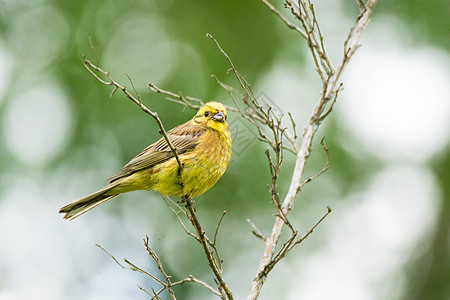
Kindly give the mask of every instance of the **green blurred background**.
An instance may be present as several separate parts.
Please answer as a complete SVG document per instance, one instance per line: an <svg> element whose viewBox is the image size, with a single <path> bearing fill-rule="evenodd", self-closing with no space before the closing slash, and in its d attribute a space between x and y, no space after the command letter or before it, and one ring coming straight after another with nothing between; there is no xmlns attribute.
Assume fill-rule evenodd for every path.
<svg viewBox="0 0 450 300"><path fill-rule="evenodd" d="M168 101L146 88L149 81L162 88L209 101L213 99L232 106L232 101L210 75L237 87L226 61L205 33L213 34L263 102L275 106L281 113L293 113L300 134L319 95L321 84L315 72L304 41L286 27L259 1L79 1L2 1L0 7L0 299L148 299L136 284L148 290L159 287L151 279L135 272L123 270L94 244L99 244L120 260L124 257L152 273L159 273L144 248L142 238L146 235L175 281L191 274L215 285L199 245L186 236L175 217L156 192L136 192L121 196L72 222L63 221L57 213L59 207L97 189L126 162L159 137L156 123L118 91L109 99L111 88L100 84L82 65L82 54L95 61L88 37L92 38L102 68L108 71L122 84L131 87L124 73L129 74L144 103L158 114L168 129L191 118L195 112ZM378 3L360 48L346 70L344 91L340 95L335 112L318 132L306 174L310 176L322 168L325 158L318 141L324 135L330 152L332 169L301 191L290 219L302 232L306 232L330 205L334 211L304 244L290 254L270 275L260 299L450 299L449 225L450 221L450 58L450 1L392 0ZM264 151L267 146L257 141L255 128L232 112L229 118L234 140L232 161L223 178L197 201L198 214L211 236L223 211L227 213L220 229L218 242L224 261L224 275L238 299L245 298L264 247L263 243L252 236L246 219L251 219L267 236L274 221L274 209L267 190L270 179ZM315 4L330 55L336 67L342 56L343 42L357 13L356 1L330 1ZM180 299L213 299L211 295L198 286L185 285L176 289ZM284 196L292 173L294 157L287 153L279 185Z"/></svg>

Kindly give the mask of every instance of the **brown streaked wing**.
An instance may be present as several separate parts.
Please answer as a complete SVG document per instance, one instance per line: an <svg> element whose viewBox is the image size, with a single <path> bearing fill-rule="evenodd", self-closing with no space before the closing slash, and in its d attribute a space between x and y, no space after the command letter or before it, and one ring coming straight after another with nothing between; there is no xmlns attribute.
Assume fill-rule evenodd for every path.
<svg viewBox="0 0 450 300"><path fill-rule="evenodd" d="M174 157L173 153L170 149L164 137L163 137L146 148L129 162L116 174L110 178L112 182L120 178L128 175L144 168L151 167ZM193 125L190 121L174 128L166 133L178 154L182 154L197 147L199 138L206 132L206 127L199 125Z"/></svg>

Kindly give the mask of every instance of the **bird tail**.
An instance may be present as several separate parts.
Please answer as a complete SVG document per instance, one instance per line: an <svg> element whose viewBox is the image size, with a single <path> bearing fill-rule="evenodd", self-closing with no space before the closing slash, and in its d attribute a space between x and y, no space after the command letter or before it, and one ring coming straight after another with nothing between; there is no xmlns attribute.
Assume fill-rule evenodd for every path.
<svg viewBox="0 0 450 300"><path fill-rule="evenodd" d="M95 192L89 195L79 199L63 207L58 211L65 214L64 219L72 220L83 214L88 211L97 206L111 199L121 193L113 194L115 193L111 193L113 188L117 187L118 183L114 182Z"/></svg>

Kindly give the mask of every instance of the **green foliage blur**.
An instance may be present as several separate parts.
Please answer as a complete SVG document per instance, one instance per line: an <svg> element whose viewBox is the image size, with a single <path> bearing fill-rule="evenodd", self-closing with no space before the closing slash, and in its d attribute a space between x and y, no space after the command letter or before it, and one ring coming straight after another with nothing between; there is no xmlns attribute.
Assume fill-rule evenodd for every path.
<svg viewBox="0 0 450 300"><path fill-rule="evenodd" d="M118 90L110 99L112 88L101 84L82 65L82 54L95 62L98 55L100 66L131 91L131 85L124 73L130 76L145 105L158 113L166 128L171 128L191 118L194 112L170 101L146 88L149 81L162 88L208 101L217 100L232 106L232 101L210 75L215 75L228 84L238 86L231 73L227 73L229 65L210 39L206 38L206 33L212 34L227 52L249 83L256 83L277 60L301 69L309 59L306 45L294 32L290 31L259 1L150 1L144 0L122 1L118 0L100 1L88 0L44 1L27 1L0 1L0 36L16 59L8 89L0 103L0 115L8 102L21 90L42 82L50 82L60 87L67 98L72 120L67 140L48 162L35 170L44 174L63 168L71 169L74 177L88 170L98 187L111 175L148 145L160 137L156 123ZM270 231L274 210L267 188L270 176L264 151L267 146L258 141L249 123L239 120L243 148L234 153L228 170L216 186L198 199L197 204L199 215L207 231L212 233L223 211L227 211L219 237L223 258L231 261L238 245L243 248L254 248L257 255L250 260L256 267L262 243L251 236L246 219L250 218L265 232ZM357 160L337 142L346 135L332 116L318 133L306 175L310 176L322 168L325 158L319 143L320 137L325 136L331 157L331 170L322 176L326 182L335 181L334 188L327 190L320 186L321 178L304 188L294 212L302 229L310 226L330 203L322 199L341 199L352 189L364 183L370 175L381 167L381 162L360 150L362 159ZM448 244L450 205L449 179L450 175L450 146L443 154L430 162L443 188L439 216L434 230L427 239L431 246L419 257L406 266L410 273L404 299L445 299L449 289L448 275L450 263ZM392 0L378 3L373 17L383 14L397 15L406 25L417 29L416 43L436 45L450 51L450 22L448 17L449 1L410 1ZM208 274L208 267L195 243L187 238L179 228L177 220L162 202L150 205L167 210L158 232L148 232L171 245L155 245L155 251L163 251L162 259L168 266L167 272L181 277L185 274ZM148 215L147 192L134 195L126 195L101 209L120 218L125 209L132 209L138 220ZM28 173L28 167L17 160L2 142L0 146L0 169L2 173ZM283 197L288 186L295 157L287 153L280 182ZM184 286L179 289L181 299L189 298L192 287ZM232 237L236 242L226 243L238 228L243 232ZM1 180L0 191L9 184L7 180ZM353 6L355 1L346 1L344 6ZM89 35L97 53L90 48ZM136 206L132 206L134 199L141 199ZM300 136L303 124L297 124ZM61 205L74 199L62 199ZM229 120L237 119L237 115L231 114ZM161 200L154 194L151 200ZM311 251L319 245L312 243ZM316 78L311 68L311 78ZM311 107L300 108L310 111Z"/></svg>

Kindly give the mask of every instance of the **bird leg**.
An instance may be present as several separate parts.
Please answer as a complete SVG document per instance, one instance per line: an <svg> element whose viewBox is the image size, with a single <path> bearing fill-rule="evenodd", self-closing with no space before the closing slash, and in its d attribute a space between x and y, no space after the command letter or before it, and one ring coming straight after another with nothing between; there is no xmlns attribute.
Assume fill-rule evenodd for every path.
<svg viewBox="0 0 450 300"><path fill-rule="evenodd" d="M186 203L186 205L191 205L190 197L189 195L186 195L182 196L182 197L180 202L182 203Z"/></svg>
<svg viewBox="0 0 450 300"><path fill-rule="evenodd" d="M184 203L187 210L191 210L191 208L194 212L196 211L195 202L196 201L192 201L190 196L188 195L184 195L181 199L180 203Z"/></svg>

